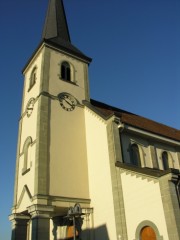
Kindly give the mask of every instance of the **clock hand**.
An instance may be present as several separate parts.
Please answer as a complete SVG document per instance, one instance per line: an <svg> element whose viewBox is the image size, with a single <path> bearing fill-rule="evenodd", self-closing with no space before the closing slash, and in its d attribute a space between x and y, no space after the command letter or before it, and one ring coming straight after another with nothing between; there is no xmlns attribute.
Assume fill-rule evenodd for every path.
<svg viewBox="0 0 180 240"><path fill-rule="evenodd" d="M64 100L65 102L72 107L74 105L72 104L65 99Z"/></svg>

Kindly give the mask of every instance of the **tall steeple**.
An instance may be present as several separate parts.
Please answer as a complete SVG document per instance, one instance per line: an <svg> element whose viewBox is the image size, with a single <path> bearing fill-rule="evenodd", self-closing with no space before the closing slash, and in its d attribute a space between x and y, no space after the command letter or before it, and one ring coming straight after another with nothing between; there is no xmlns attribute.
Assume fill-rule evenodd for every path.
<svg viewBox="0 0 180 240"><path fill-rule="evenodd" d="M89 62L92 60L88 57L81 52L81 51L71 44L70 34L69 33L68 26L64 9L63 1L61 0L49 0L49 5L47 13L44 27L42 36L42 40L63 50L68 52Z"/></svg>
<svg viewBox="0 0 180 240"><path fill-rule="evenodd" d="M49 3L48 11L47 12L46 19L45 23L42 37L43 39L60 38L68 42L71 42L68 27L66 17L62 0L50 0Z"/></svg>
<svg viewBox="0 0 180 240"><path fill-rule="evenodd" d="M13 210L10 219L12 222L12 240L25 240L30 239L34 240L65 239L72 235L72 227L69 221L64 220L70 206L74 206L76 202L80 203L83 209L90 208L86 144L86 140L85 117L83 103L84 100L89 101L88 63L92 60L71 44L69 32L62 0L49 0L49 5L43 32L41 41L38 47L31 57L23 70L24 80L24 86L22 102L22 109L19 126L15 185Z"/></svg>

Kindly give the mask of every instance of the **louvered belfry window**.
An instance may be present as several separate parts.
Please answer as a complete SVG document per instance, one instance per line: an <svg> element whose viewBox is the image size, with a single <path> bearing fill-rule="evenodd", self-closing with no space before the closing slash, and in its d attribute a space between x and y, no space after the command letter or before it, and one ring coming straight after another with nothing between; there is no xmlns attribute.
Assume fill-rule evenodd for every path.
<svg viewBox="0 0 180 240"><path fill-rule="evenodd" d="M67 81L71 81L71 73L70 64L67 62L63 62L61 65L61 77L62 79Z"/></svg>

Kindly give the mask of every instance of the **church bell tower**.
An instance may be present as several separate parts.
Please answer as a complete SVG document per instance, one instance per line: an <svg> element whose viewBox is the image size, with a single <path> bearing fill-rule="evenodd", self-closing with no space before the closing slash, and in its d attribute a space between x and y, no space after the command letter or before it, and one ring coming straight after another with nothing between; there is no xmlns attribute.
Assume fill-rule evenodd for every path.
<svg viewBox="0 0 180 240"><path fill-rule="evenodd" d="M14 202L10 219L12 223L12 240L44 240L57 239L57 231L61 226L61 237L66 240L69 225L62 220L66 216L69 208L78 202L83 209L88 209L90 205L90 201L88 185L87 155L86 151L85 128L84 111L83 100L89 101L88 72L88 65L92 60L71 44L69 32L62 0L50 0L41 41L37 49L23 69L24 81L24 86L22 102L22 109L19 124L14 197Z"/></svg>

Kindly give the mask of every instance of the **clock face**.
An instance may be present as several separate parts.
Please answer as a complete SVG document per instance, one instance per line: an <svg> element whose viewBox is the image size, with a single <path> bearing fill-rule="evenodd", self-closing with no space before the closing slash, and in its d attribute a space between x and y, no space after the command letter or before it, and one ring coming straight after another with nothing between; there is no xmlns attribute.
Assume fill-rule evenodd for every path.
<svg viewBox="0 0 180 240"><path fill-rule="evenodd" d="M26 111L27 117L30 117L32 113L34 106L35 99L33 98L31 98L28 102L26 107Z"/></svg>
<svg viewBox="0 0 180 240"><path fill-rule="evenodd" d="M63 109L67 111L72 111L74 110L77 103L76 99L71 95L67 93L61 93L59 96L59 98L60 104Z"/></svg>

